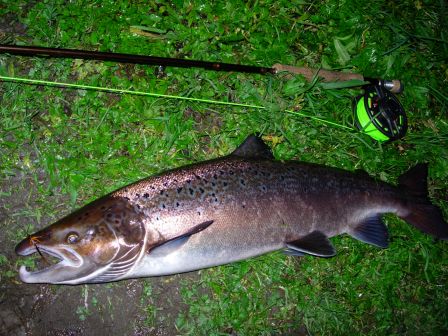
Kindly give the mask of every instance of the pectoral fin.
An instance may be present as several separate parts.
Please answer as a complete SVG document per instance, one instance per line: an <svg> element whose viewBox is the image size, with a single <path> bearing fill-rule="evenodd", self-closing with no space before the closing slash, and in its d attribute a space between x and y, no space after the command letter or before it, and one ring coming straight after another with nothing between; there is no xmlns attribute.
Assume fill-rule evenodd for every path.
<svg viewBox="0 0 448 336"><path fill-rule="evenodd" d="M336 254L336 250L328 239L326 235L319 231L314 231L309 234L297 240L286 243L287 248L285 251L286 254L300 256L304 254L307 254L320 257L331 257Z"/></svg>
<svg viewBox="0 0 448 336"><path fill-rule="evenodd" d="M206 221L199 224L195 226L186 232L174 238L175 239L186 237L196 234L204 230L210 226L214 221L212 220L208 221Z"/></svg>
<svg viewBox="0 0 448 336"><path fill-rule="evenodd" d="M167 255L177 250L181 247L188 241L191 236L200 232L204 230L212 224L213 220L198 224L188 231L174 238L164 242L150 249L149 253L154 257L162 257Z"/></svg>

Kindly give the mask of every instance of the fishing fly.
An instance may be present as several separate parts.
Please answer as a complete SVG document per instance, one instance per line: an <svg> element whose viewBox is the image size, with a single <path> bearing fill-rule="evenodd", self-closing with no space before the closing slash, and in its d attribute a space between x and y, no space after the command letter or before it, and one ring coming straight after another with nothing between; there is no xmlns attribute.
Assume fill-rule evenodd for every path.
<svg viewBox="0 0 448 336"><path fill-rule="evenodd" d="M48 265L50 264L48 260L46 258L41 252L37 244L41 242L39 239L39 237L35 236L29 235L27 239L29 239L29 240L32 244L33 245L45 264Z"/></svg>

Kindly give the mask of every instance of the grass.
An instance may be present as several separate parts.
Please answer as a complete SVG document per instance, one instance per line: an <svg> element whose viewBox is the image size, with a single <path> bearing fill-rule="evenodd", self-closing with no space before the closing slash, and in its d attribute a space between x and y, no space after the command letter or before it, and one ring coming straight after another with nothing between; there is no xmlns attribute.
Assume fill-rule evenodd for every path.
<svg viewBox="0 0 448 336"><path fill-rule="evenodd" d="M260 131L268 138L278 160L298 159L352 170L361 169L390 183L416 162L430 162L430 192L447 216L448 156L447 26L447 10L444 1L348 1L306 2L274 1L250 2L228 1L217 5L179 1L151 1L147 3L38 1L0 1L1 26L7 28L0 35L0 43L99 50L218 61L267 66L278 63L354 71L370 77L399 78L405 82L405 92L399 97L409 116L410 128L406 139L387 145L379 145L367 137L284 112L289 109L351 125L351 101L360 91L347 89L329 90L318 83L311 87L301 78L210 72L194 69L167 68L162 78L157 77L153 67L123 65L112 63L0 56L0 74L40 79L259 105L262 109L203 104L196 102L27 85L5 82L0 83L0 170L4 203L3 242L0 266L2 279L12 279L21 261L13 256L12 248L24 235L48 224L70 211L118 187L163 170L229 153L249 134ZM448 332L447 301L448 259L446 243L436 242L391 216L386 219L391 228L392 244L388 250L379 250L346 237L334 238L339 255L329 260L309 258L296 259L276 253L251 260L201 271L200 280L182 279L180 287L181 298L186 307L175 316L173 323L180 334L225 335L294 334L302 325L313 335L377 334L441 335ZM141 303L149 325L165 319L149 283L145 284ZM86 315L82 305L73 311L84 318L96 313L94 304ZM14 207L15 199L20 199L25 208Z"/></svg>

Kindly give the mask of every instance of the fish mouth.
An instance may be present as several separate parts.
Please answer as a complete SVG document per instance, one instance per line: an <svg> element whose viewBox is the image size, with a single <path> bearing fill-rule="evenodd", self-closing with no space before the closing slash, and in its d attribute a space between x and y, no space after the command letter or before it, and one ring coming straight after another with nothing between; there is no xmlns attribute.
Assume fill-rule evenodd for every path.
<svg viewBox="0 0 448 336"><path fill-rule="evenodd" d="M61 247L51 247L37 244L20 249L16 249L16 253L21 256L29 256L38 252L42 257L42 261L38 262L37 265L38 269L33 271L28 270L26 266L21 266L19 270L19 275L21 280L26 283L55 283L60 281L56 281L55 276L63 270L80 268L83 264L83 258L78 253L71 249L63 246Z"/></svg>

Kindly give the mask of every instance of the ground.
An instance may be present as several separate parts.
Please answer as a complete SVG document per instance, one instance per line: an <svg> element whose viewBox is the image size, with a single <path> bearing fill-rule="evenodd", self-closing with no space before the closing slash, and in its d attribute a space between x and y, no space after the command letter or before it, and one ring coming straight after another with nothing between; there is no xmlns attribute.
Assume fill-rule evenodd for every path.
<svg viewBox="0 0 448 336"><path fill-rule="evenodd" d="M446 241L433 240L392 215L384 218L391 234L390 248L381 250L345 236L331 239L339 254L331 259L285 257L280 252L221 267L166 277L123 281L111 284L70 286L32 285L21 283L17 275L20 265L32 266L40 257L22 258L15 256L14 246L27 236L102 195L137 180L162 171L230 153L248 134L261 133L277 159L306 161L353 171L360 170L394 185L401 174L419 162L429 162L429 195L448 219L448 141L447 5L442 1L269 1L236 1L208 3L181 0L137 2L121 1L17 1L0 1L0 43L109 51L268 66L277 63L359 73L375 78L402 79L406 89L398 97L409 117L409 133L399 141L383 145L354 129L350 103L362 91L358 88L331 89L318 81L311 84L302 78L283 75L266 76L171 68L159 73L156 67L90 61L31 58L0 54L0 75L114 88L179 96L175 99L155 98L138 95L23 84L4 79L0 84L0 335L376 335L448 335L448 250ZM209 103L203 99L243 104L239 106ZM345 127L320 122L316 118L329 120Z"/></svg>

